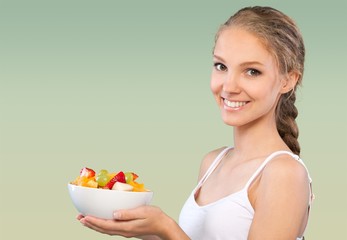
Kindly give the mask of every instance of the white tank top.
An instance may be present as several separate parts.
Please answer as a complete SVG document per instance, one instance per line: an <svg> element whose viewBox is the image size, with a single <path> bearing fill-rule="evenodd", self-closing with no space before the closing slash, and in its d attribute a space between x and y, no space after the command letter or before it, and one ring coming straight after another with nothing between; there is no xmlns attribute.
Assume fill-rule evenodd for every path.
<svg viewBox="0 0 347 240"><path fill-rule="evenodd" d="M230 147L223 150L216 158L192 192L182 208L179 218L179 225L192 240L246 240L248 236L249 231L254 215L254 210L248 198L248 189L253 181L265 167L267 163L280 154L288 154L301 163L306 168L299 156L287 151L278 151L268 156L247 182L245 186L239 191L204 206L200 206L196 203L194 195L214 170L224 156L231 148ZM297 238L297 240L302 240L302 238ZM311 184L311 178L309 177L310 182Z"/></svg>

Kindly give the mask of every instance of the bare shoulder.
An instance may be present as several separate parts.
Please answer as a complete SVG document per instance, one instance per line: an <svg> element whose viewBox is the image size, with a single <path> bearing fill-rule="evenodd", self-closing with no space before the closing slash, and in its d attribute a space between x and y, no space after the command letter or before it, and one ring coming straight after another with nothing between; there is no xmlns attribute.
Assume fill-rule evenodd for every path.
<svg viewBox="0 0 347 240"><path fill-rule="evenodd" d="M222 147L217 149L216 149L209 152L205 155L201 163L200 168L199 176L199 180L203 177L207 170L218 155L219 154L227 147Z"/></svg>
<svg viewBox="0 0 347 240"><path fill-rule="evenodd" d="M271 160L266 166L257 180L251 192L251 203L254 208L255 212L249 236L249 239L296 239L296 237L301 236L307 223L310 192L308 172L303 164L289 155L280 155Z"/></svg>
<svg viewBox="0 0 347 240"><path fill-rule="evenodd" d="M309 178L308 177L308 173L304 165L297 160L292 157L293 156L285 155L281 155L276 157L269 162L264 169L262 178L273 180L275 179L292 182L303 182L307 183Z"/></svg>
<svg viewBox="0 0 347 240"><path fill-rule="evenodd" d="M259 182L259 186L258 197L265 197L266 201L270 200L269 198L279 199L280 197L284 198L294 196L301 196L302 200L309 199L309 178L308 173L304 165L297 160L292 157L288 155L281 155L276 157L269 162L264 169Z"/></svg>

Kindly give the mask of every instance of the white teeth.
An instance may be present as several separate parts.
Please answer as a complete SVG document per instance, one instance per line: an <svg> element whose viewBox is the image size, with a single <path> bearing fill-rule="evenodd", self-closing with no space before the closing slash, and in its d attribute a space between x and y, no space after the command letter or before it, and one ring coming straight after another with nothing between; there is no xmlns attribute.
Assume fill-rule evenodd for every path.
<svg viewBox="0 0 347 240"><path fill-rule="evenodd" d="M241 102L229 101L226 99L224 99L225 106L226 105L229 107L234 108L238 108L245 105L247 102Z"/></svg>

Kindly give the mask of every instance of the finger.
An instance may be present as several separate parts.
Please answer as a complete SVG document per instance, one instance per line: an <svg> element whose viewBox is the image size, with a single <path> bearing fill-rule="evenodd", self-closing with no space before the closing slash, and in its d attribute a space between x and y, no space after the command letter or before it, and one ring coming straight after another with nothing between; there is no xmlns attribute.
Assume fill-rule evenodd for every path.
<svg viewBox="0 0 347 240"><path fill-rule="evenodd" d="M85 217L81 214L77 215L76 218L78 220L80 220Z"/></svg>
<svg viewBox="0 0 347 240"><path fill-rule="evenodd" d="M129 233L126 226L127 222L118 221L101 219L89 216L84 217L86 218L81 219L81 223L85 226L98 232L110 235L119 235L127 237L131 237L134 236L131 230Z"/></svg>
<svg viewBox="0 0 347 240"><path fill-rule="evenodd" d="M114 212L113 216L115 220L129 221L130 220L143 219L147 217L147 215L146 213L149 207L150 206L142 206L137 208L125 210L118 210Z"/></svg>
<svg viewBox="0 0 347 240"><path fill-rule="evenodd" d="M80 220L80 221L84 226L99 232L102 233L108 234L112 234L113 233L113 229L112 228L108 222L108 220L100 219L89 216L87 216L81 219Z"/></svg>
<svg viewBox="0 0 347 240"><path fill-rule="evenodd" d="M83 225L84 226L90 229L101 233L106 234L112 235L112 233L107 231L108 230L105 230L94 225L93 224L86 221L84 220L86 219L82 219L81 222Z"/></svg>
<svg viewBox="0 0 347 240"><path fill-rule="evenodd" d="M90 216L86 216L82 221L86 224L86 226L95 228L100 229L104 232L110 233L108 232L113 232L117 233L122 231L126 222L112 220L102 219Z"/></svg>
<svg viewBox="0 0 347 240"><path fill-rule="evenodd" d="M113 229L112 223L115 221L111 220L102 219L90 216L87 216L83 218L85 219L81 219L82 222L89 226L94 226L101 229L109 230L109 231Z"/></svg>

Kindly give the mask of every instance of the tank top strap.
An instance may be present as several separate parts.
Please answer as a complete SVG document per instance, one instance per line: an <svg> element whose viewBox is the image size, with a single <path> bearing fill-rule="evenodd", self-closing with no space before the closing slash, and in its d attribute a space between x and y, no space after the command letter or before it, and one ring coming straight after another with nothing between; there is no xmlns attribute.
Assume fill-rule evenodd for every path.
<svg viewBox="0 0 347 240"><path fill-rule="evenodd" d="M215 169L226 154L232 147L227 147L221 151L217 156L208 169L204 175L200 180L198 183L196 188L198 189L207 179L210 175Z"/></svg>
<svg viewBox="0 0 347 240"><path fill-rule="evenodd" d="M257 176L258 176L268 163L278 155L287 154L293 157L294 159L299 160L300 160L299 156L288 151L276 151L268 156L264 161L258 168L250 178L246 184L245 187L245 189L248 189L249 187ZM302 161L301 163L303 164Z"/></svg>

